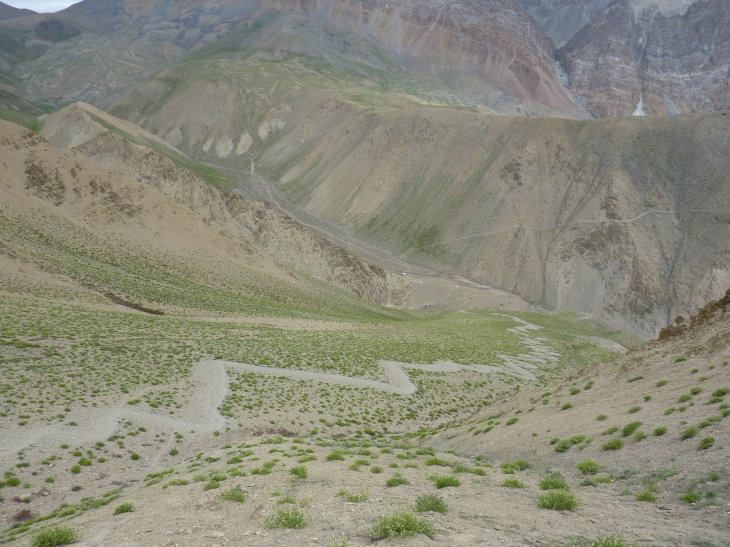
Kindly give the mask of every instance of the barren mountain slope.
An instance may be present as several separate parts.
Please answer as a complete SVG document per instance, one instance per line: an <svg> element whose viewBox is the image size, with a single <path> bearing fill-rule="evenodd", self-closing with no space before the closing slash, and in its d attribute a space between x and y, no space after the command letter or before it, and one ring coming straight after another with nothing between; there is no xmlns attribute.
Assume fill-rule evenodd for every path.
<svg viewBox="0 0 730 547"><path fill-rule="evenodd" d="M399 288L392 292L385 271L367 264L309 233L291 220L265 206L216 189L152 151L144 149L105 132L86 143L86 154L106 154L108 167L100 167L83 158L83 154L62 151L41 137L19 127L3 122L3 160L6 170L3 210L6 232L6 259L28 260L32 270L38 268L64 274L78 283L102 294L119 292L114 287L129 274L128 285L121 281L123 299L134 300L134 295L147 293L145 299L151 305L174 309L176 296L166 301L163 290L150 302L151 294L135 284L143 283L145 264L154 264L159 256L166 257L180 269L172 275L191 275L190 283L201 283L207 290L229 290L225 283L241 283L250 290L280 301L294 288L307 298L324 298L327 290L301 271L326 279L354 293L385 302L402 297L403 280L395 280ZM107 256L106 251L77 263L62 254L79 252L72 243L75 237L84 242L88 237L100 246L119 247L119 257ZM107 287L82 272L87 268L132 268L116 280L109 278ZM36 230L40 239L28 248L13 234L12 225L22 234L27 230ZM57 243L43 243L47 230L56 233ZM186 262L197 265L202 273L186 273ZM298 270L276 259L276 254L290 259ZM121 163L139 162L137 169L121 169ZM87 260L100 261L100 266L82 265ZM342 297L332 294L333 305ZM217 281L212 281L207 277L215 272ZM201 201L205 201L209 211L204 211ZM156 185L174 196L169 196L159 190ZM189 204L198 206L199 212L192 209Z"/></svg>
<svg viewBox="0 0 730 547"><path fill-rule="evenodd" d="M653 337L675 314L687 314L725 289L728 278L727 225L729 125L725 113L655 119L625 119L588 121L503 117L416 101L412 95L385 94L364 86L361 79L339 77L349 72L325 72L321 66L304 64L301 57L266 59L260 55L220 57L211 73L211 61L186 63L169 69L137 87L114 106L113 113L137 123L198 158L266 176L287 199L306 210L406 259L509 291L534 304L549 308L572 308L610 319L643 337ZM187 104L200 105L192 113Z"/></svg>
<svg viewBox="0 0 730 547"><path fill-rule="evenodd" d="M728 220L730 124L724 113L651 120L622 119L590 122L509 118L443 109L399 109L365 113L354 104L332 98L304 119L298 118L255 157L256 164L291 201L403 257L490 284L548 308L571 308L614 319L639 336L652 337L676 314L686 314L723 292L728 282Z"/></svg>

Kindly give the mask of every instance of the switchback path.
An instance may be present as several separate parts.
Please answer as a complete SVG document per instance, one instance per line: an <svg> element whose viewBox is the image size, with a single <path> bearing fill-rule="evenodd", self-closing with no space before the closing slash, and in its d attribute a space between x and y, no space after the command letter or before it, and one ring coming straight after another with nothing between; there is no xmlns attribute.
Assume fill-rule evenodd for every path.
<svg viewBox="0 0 730 547"><path fill-rule="evenodd" d="M499 354L502 365L460 364L448 361L438 361L432 364L403 363L394 361L379 361L387 382L336 374L275 367L267 367L224 360L203 359L194 365L190 380L195 389L190 402L175 415L168 415L156 412L130 409L126 404L86 410L83 418L76 418L77 426L61 424L42 425L3 432L3 441L0 446L0 457L5 457L31 446L70 443L94 442L104 439L116 432L124 421L130 420L137 426L154 427L170 431L193 431L197 434L204 434L225 428L225 420L218 410L230 391L227 371L239 371L270 376L370 389L410 397L416 394L417 388L407 373L408 369L436 373L454 373L466 371L488 374L507 374L531 381L537 380L534 371L558 361L561 355L547 347L545 339L533 335L543 328L511 315L499 314L514 320L518 325L507 330L518 335L529 351L516 355Z"/></svg>

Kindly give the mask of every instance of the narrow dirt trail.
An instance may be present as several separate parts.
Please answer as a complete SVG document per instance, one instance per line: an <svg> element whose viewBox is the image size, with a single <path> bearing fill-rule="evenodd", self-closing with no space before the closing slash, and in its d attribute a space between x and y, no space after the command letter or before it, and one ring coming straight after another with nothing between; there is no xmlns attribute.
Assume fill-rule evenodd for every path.
<svg viewBox="0 0 730 547"><path fill-rule="evenodd" d="M543 328L513 316L504 314L494 314L512 319L519 324L506 330L519 336L529 351L515 355L499 354L502 365L462 364L449 361L438 361L432 364L405 363L385 360L378 363L387 381L382 381L329 373L253 365L224 360L203 359L194 365L190 380L195 389L190 402L174 416L148 411L130 409L126 404L91 410L78 426L48 425L3 432L3 441L0 447L0 458L32 446L68 443L96 442L113 434L124 421L130 420L137 426L153 427L166 430L193 431L197 434L206 434L225 428L225 420L218 409L229 393L228 370L278 377L370 389L410 397L416 394L417 388L406 371L413 370L444 374L468 371L486 374L507 374L531 381L537 380L534 372L544 366L557 362L561 355L547 347L545 339L533 335Z"/></svg>

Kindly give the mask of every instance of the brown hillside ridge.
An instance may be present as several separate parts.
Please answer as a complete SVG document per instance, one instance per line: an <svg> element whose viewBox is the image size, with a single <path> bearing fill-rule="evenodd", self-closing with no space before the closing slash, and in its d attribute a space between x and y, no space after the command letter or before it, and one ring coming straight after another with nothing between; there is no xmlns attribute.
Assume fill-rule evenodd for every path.
<svg viewBox="0 0 730 547"><path fill-rule="evenodd" d="M219 190L157 154L106 133L97 137L96 146L104 142L126 151L123 161L136 165L135 169L118 172L89 163L81 153L74 154L60 150L42 137L8 122L0 122L2 131L3 164L6 168L4 204L16 213L36 210L39 215L59 216L84 227L117 238L158 248L160 252L196 256L195 260L212 259L211 265L222 260L230 270L243 256L260 257L237 267L257 270L291 280L297 278L281 260L289 260L294 267L314 277L319 277L363 297L386 303L396 302L407 293L407 280L389 276L380 268L368 265L305 230L294 221L260 202L251 202L229 191ZM159 311L156 306L147 307L143 302L130 302L135 306ZM129 300L123 295L115 294L113 300L119 303ZM172 199L158 189L155 184L173 194Z"/></svg>
<svg viewBox="0 0 730 547"><path fill-rule="evenodd" d="M408 295L408 280L387 273L380 267L368 264L313 234L291 218L260 201L250 201L227 189L217 189L196 175L148 148L134 144L128 140L105 129L89 115L94 115L98 119L113 118L89 105L73 105L46 118L43 134L59 146L67 147L77 156L86 158L104 169L134 178L158 189L174 201L200 216L208 224L246 242L312 276L345 289L359 296L383 304L401 304ZM155 145L160 140L135 126L120 120L113 120L119 122L119 128L134 138L147 139Z"/></svg>
<svg viewBox="0 0 730 547"><path fill-rule="evenodd" d="M674 324L664 328L660 331L659 340L666 340L673 337L686 336L693 331L695 331L707 323L718 320L720 317L724 317L730 310L730 288L723 298L711 302L706 305L695 314L686 319L680 315L675 319Z"/></svg>

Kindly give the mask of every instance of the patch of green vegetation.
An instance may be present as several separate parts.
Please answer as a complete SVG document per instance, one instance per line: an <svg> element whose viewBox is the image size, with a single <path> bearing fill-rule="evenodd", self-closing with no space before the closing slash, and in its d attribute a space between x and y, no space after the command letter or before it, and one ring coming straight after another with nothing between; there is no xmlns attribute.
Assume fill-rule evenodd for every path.
<svg viewBox="0 0 730 547"><path fill-rule="evenodd" d="M225 500L229 501L233 501L239 503L243 503L247 497L246 493L240 485L236 485L232 487L225 490L221 491L220 497Z"/></svg>
<svg viewBox="0 0 730 547"><path fill-rule="evenodd" d="M584 474L588 474L593 475L598 473L600 469L600 465L596 461L588 459L589 460L584 460L578 463L576 467L580 471Z"/></svg>
<svg viewBox="0 0 730 547"><path fill-rule="evenodd" d="M124 513L134 512L136 509L134 502L128 501L120 504L116 507L114 511L114 515L118 515Z"/></svg>
<svg viewBox="0 0 730 547"><path fill-rule="evenodd" d="M281 509L272 515L266 518L265 523L268 528L283 528L300 529L305 528L308 524L305 514L301 510L295 507L285 509Z"/></svg>
<svg viewBox="0 0 730 547"><path fill-rule="evenodd" d="M623 440L616 438L611 438L600 447L604 450L618 450L623 447Z"/></svg>
<svg viewBox="0 0 730 547"><path fill-rule="evenodd" d="M428 476L428 479L434 482L435 486L439 489L447 487L457 487L461 485L460 481L457 476L451 475L441 475L433 474Z"/></svg>
<svg viewBox="0 0 730 547"><path fill-rule="evenodd" d="M448 506L445 500L441 497L435 494L425 494L418 497L416 501L416 512L436 512L444 514L448 513Z"/></svg>
<svg viewBox="0 0 730 547"><path fill-rule="evenodd" d="M538 501L538 506L542 508L557 510L563 510L574 511L578 505L578 501L574 494L566 490L550 490L550 491L539 496Z"/></svg>
<svg viewBox="0 0 730 547"><path fill-rule="evenodd" d="M383 518L382 516L371 532L374 539L384 539L392 537L403 537L423 534L432 539L436 535L437 531L436 527L431 523L424 519L416 516L412 513L408 512L399 512Z"/></svg>
<svg viewBox="0 0 730 547"><path fill-rule="evenodd" d="M358 503L363 502L368 500L368 494L364 493L354 494L342 488L337 494L337 496L343 497L349 502L354 503Z"/></svg>
<svg viewBox="0 0 730 547"><path fill-rule="evenodd" d="M35 534L31 543L32 547L54 547L76 543L80 538L79 534L72 528L64 526L55 526L53 527L42 530Z"/></svg>

